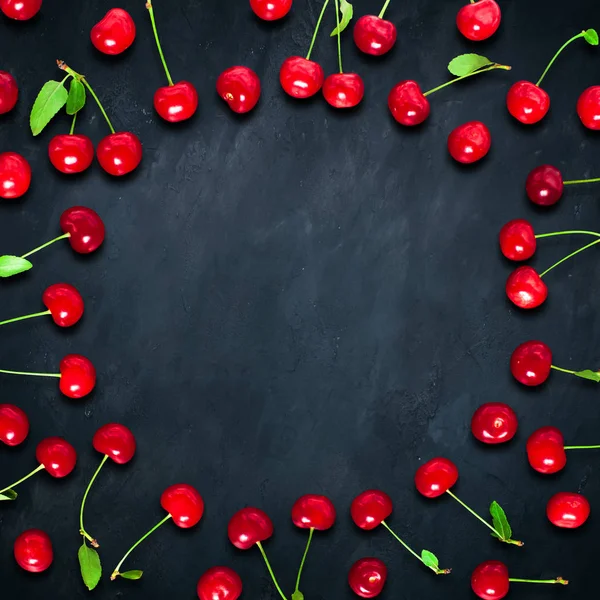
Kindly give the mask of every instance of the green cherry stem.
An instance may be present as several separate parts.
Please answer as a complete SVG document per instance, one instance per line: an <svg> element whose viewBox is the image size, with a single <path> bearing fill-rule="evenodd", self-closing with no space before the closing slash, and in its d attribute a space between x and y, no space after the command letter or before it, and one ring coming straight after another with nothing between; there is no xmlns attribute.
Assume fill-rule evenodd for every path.
<svg viewBox="0 0 600 600"><path fill-rule="evenodd" d="M596 232L589 231L583 230L569 230L565 231L552 232L543 234L536 234L534 238L539 239L549 237L564 235L579 234L592 235L590 236L600 237L600 233Z"/></svg>
<svg viewBox="0 0 600 600"><path fill-rule="evenodd" d="M557 52L549 63L539 79L535 85L539 87L542 81L558 57L566 47L576 40L580 38L585 37L586 31L582 31L582 32L574 36L564 43Z"/></svg>
<svg viewBox="0 0 600 600"><path fill-rule="evenodd" d="M0 326L28 319L44 316L51 314L51 310L47 310L42 312L30 314L6 320L0 322Z"/></svg>
<svg viewBox="0 0 600 600"><path fill-rule="evenodd" d="M380 12L378 16L381 20L382 19L391 1L392 0L386 0L386 1Z"/></svg>
<svg viewBox="0 0 600 600"><path fill-rule="evenodd" d="M600 449L600 445L591 445L589 446L564 446L564 450L569 450L586 449L586 450L591 449Z"/></svg>
<svg viewBox="0 0 600 600"><path fill-rule="evenodd" d="M573 370L570 370L566 369L553 365L551 365L551 368L557 371L572 375L579 376L577 372Z"/></svg>
<svg viewBox="0 0 600 600"><path fill-rule="evenodd" d="M569 582L561 577L557 577L556 579L546 580L519 579L517 578L509 578L509 582L526 583L550 584L555 584L568 585Z"/></svg>
<svg viewBox="0 0 600 600"><path fill-rule="evenodd" d="M154 12L151 0L146 1L146 7L149 13L151 21L153 31L157 47L164 70L168 81L170 86L173 86L174 84L167 65L159 38L156 24Z"/></svg>
<svg viewBox="0 0 600 600"><path fill-rule="evenodd" d="M28 376L45 377L49 377L60 378L61 374L48 373L28 372L24 372L0 369L0 373L6 374L19 375Z"/></svg>
<svg viewBox="0 0 600 600"><path fill-rule="evenodd" d="M45 469L44 465L40 464L39 466L27 475L10 485L1 490L0 489L0 494L13 489L26 480L33 476L40 471Z"/></svg>
<svg viewBox="0 0 600 600"><path fill-rule="evenodd" d="M336 15L337 33L337 46L339 69L339 73L342 74L343 72L342 56L341 47L341 34L340 27L339 8L339 4L338 0L334 0L335 6Z"/></svg>
<svg viewBox="0 0 600 600"><path fill-rule="evenodd" d="M265 552L260 542L255 542L260 551L267 567L268 571L275 586L278 592L283 600L287 600L287 598L283 592L276 578L272 568Z"/></svg>
<svg viewBox="0 0 600 600"><path fill-rule="evenodd" d="M77 115L77 113L76 112L73 116L73 118L69 134L72 135L74 134L75 127Z"/></svg>
<svg viewBox="0 0 600 600"><path fill-rule="evenodd" d="M302 573L314 533L314 528L310 528L308 540L305 549L301 562L298 572L296 581L295 592L299 591L300 582Z"/></svg>
<svg viewBox="0 0 600 600"><path fill-rule="evenodd" d="M102 460L100 464L92 477L85 491L82 501L80 509L80 516L79 520L80 528L80 534L88 540L94 548L98 548L99 545L96 539L89 534L86 530L84 526L84 510L86 501L90 490L97 477L108 458L108 455L105 455Z"/></svg>
<svg viewBox="0 0 600 600"><path fill-rule="evenodd" d="M591 247L599 243L600 243L600 238L594 241L571 253L555 263L540 274L540 278L542 278L553 269L562 263L571 258Z"/></svg>
<svg viewBox="0 0 600 600"><path fill-rule="evenodd" d="M134 544L126 553L116 567L110 577L111 581L114 581L120 574L119 570L125 561L132 552L146 539L159 528L170 519L173 517L169 514L164 518L151 529Z"/></svg>
<svg viewBox="0 0 600 600"><path fill-rule="evenodd" d="M316 25L311 42L308 52L306 56L306 60L310 60L310 57L314 48L319 29L321 24L327 7L329 3L329 0L325 0L324 4L318 19Z"/></svg>
<svg viewBox="0 0 600 600"><path fill-rule="evenodd" d="M70 233L66 233L53 239L37 247L32 250L21 256L21 258L26 258L43 249L60 240L66 239L70 237Z"/></svg>
<svg viewBox="0 0 600 600"><path fill-rule="evenodd" d="M511 66L494 63L487 67L479 69L471 73L461 76L455 78L428 91L423 94L423 96L427 96L446 87L464 79L486 72L499 69L504 70L511 70Z"/></svg>
<svg viewBox="0 0 600 600"><path fill-rule="evenodd" d="M600 178L591 178L589 179L573 180L563 181L563 185L572 185L589 183L593 183L600 182Z"/></svg>

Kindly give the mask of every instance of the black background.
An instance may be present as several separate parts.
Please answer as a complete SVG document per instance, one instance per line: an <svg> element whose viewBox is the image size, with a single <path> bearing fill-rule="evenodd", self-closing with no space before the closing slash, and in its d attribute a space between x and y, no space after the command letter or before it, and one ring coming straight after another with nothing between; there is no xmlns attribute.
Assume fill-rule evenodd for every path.
<svg viewBox="0 0 600 600"><path fill-rule="evenodd" d="M62 332L48 319L3 327L0 351L2 368L56 372L61 356L74 351L90 357L98 369L98 387L86 401L70 401L60 396L55 381L1 376L1 401L23 406L33 423L29 440L17 449L0 448L2 485L33 469L35 445L44 436L63 435L79 449L79 466L67 480L55 480L43 473L21 487L18 501L0 506L0 572L3 597L86 598L77 568L78 509L83 490L100 458L91 447L93 431L106 422L123 422L136 433L139 451L130 466L105 468L88 502L87 526L101 540L105 577L94 594L100 598L194 598L197 578L214 564L231 565L243 576L246 598L276 599L258 551L238 552L227 541L226 525L233 512L246 505L260 506L273 517L276 536L265 545L285 590L291 592L306 536L290 524L290 507L301 493L323 493L334 499L339 517L334 530L316 536L301 585L307 599L352 598L346 579L349 566L361 556L380 556L390 567L384 598L470 598L469 573L484 559L503 559L514 577L567 577L570 587L513 585L511 599L584 598L597 589L595 569L600 488L596 452L573 453L561 475L543 478L529 469L523 449L528 434L544 424L561 426L568 444L600 443L598 387L556 372L540 389L528 390L512 381L507 362L516 344L539 337L553 347L555 363L566 368L598 368L598 254L593 250L548 275L549 299L542 309L525 315L508 306L503 287L511 266L502 260L497 245L498 228L510 218L529 217L539 232L574 228L599 229L598 187L569 188L555 209L536 212L523 193L528 170L545 162L561 167L567 180L599 175L599 136L582 128L575 112L576 99L587 86L600 83L600 50L578 40L557 62L543 84L553 100L550 114L539 126L521 127L504 109L507 86L521 78L536 80L558 46L581 29L600 25L600 5L592 0L501 0L503 22L497 36L477 46L459 36L454 21L462 0L392 1L386 16L398 25L399 41L390 55L380 60L361 56L346 32L343 42L345 68L363 75L367 94L357 111L331 110L320 96L305 103L286 98L278 83L278 68L286 56L305 53L321 3L297 0L289 17L276 24L258 22L245 0L155 1L158 24L172 76L195 83L201 103L194 120L172 127L153 113L153 91L165 82L143 0L122 2L139 27L135 45L119 58L101 56L89 42L89 30L114 3L45 0L41 14L26 24L0 19L0 67L16 75L21 93L17 109L1 119L0 151L15 150L31 161L33 185L22 201L1 203L0 252L19 254L57 235L60 212L76 203L93 207L106 220L108 240L97 254L80 258L63 242L34 257L34 271L0 284L2 319L40 310L44 287L63 280L76 286L87 301L85 319L73 329ZM118 129L136 132L144 144L144 161L132 176L112 179L96 164L80 177L62 177L48 162L47 145L53 134L68 131L69 119L61 115L35 140L28 129L28 112L43 82L60 78L56 57L88 76ZM486 74L432 95L432 117L418 130L397 127L386 106L388 91L400 79L415 78L426 90L447 80L448 59L472 50L513 66L513 71ZM456 493L484 515L492 498L504 506L523 549L501 545L449 497L427 502L414 491L413 474L420 463L438 454L449 457L460 467ZM182 481L196 485L206 500L205 519L191 532L166 524L125 565L147 571L141 582L108 581L107 576L129 545L164 515L158 499L165 486ZM453 576L433 577L382 530L360 533L348 517L351 498L370 486L387 490L396 505L390 523L413 547L433 550ZM520 432L510 444L497 448L480 446L471 436L468 423L476 406L491 400L510 402L520 417ZM264 86L260 103L249 116L235 116L215 94L215 77L234 63L255 68ZM492 152L478 165L460 168L447 154L446 137L455 126L472 119L484 120L493 134ZM19 570L11 554L14 537L32 526L46 530L55 542L55 565L37 577ZM545 518L545 502L556 491L583 491L592 503L592 517L580 531L558 531ZM543 268L580 245L581 239L544 240L532 263ZM336 66L332 7L314 54L329 74ZM77 126L97 143L108 131L97 109L89 103ZM356 15L379 11L379 2L355 1Z"/></svg>

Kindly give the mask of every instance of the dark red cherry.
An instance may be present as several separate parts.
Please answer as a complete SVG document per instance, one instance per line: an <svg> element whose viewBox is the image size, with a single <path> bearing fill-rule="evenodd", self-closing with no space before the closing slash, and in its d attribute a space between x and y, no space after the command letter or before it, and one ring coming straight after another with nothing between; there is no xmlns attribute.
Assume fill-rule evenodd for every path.
<svg viewBox="0 0 600 600"><path fill-rule="evenodd" d="M336 512L333 503L327 497L320 495L308 494L299 498L292 507L291 515L294 525L300 528L309 529L315 529L321 531L329 529L334 525L336 517Z"/></svg>
<svg viewBox="0 0 600 600"><path fill-rule="evenodd" d="M94 435L92 442L94 449L100 453L105 455L112 459L115 463L122 465L128 463L134 456L136 449L136 441L134 435L126 426L115 423L110 423L99 428Z"/></svg>
<svg viewBox="0 0 600 600"><path fill-rule="evenodd" d="M471 586L474 593L483 600L499 600L505 597L508 593L510 585L508 569L504 564L498 561L487 561L477 566L471 577Z"/></svg>
<svg viewBox="0 0 600 600"><path fill-rule="evenodd" d="M539 122L547 113L550 107L550 99L548 94L540 87L528 81L520 81L512 85L508 92L506 100L508 111L517 120L524 124L533 124Z"/></svg>
<svg viewBox="0 0 600 600"><path fill-rule="evenodd" d="M42 298L42 302L51 313L51 317L58 326L63 327L70 327L77 323L81 318L84 312L84 303L82 297L75 287L64 283L60 283L49 286L44 292Z"/></svg>
<svg viewBox="0 0 600 600"><path fill-rule="evenodd" d="M324 79L324 73L322 67L316 62L297 56L293 56L286 59L282 65L280 71L280 83L285 92L289 95L295 98L302 99L314 96L322 87Z"/></svg>
<svg viewBox="0 0 600 600"><path fill-rule="evenodd" d="M134 21L128 12L120 8L113 8L107 12L103 19L96 24L91 30L90 36L92 44L101 52L108 55L116 55L121 53L131 46L135 39L136 35L136 29Z"/></svg>
<svg viewBox="0 0 600 600"><path fill-rule="evenodd" d="M179 83L158 88L154 96L154 106L159 115L165 120L169 122L178 122L186 120L194 115L198 106L198 94L195 87L190 83L186 81L177 82Z"/></svg>
<svg viewBox="0 0 600 600"><path fill-rule="evenodd" d="M387 494L379 490L367 490L358 495L352 502L351 507L351 516L355 524L360 528L364 530L372 530L378 526L391 515L393 508L392 500Z"/></svg>
<svg viewBox="0 0 600 600"><path fill-rule="evenodd" d="M36 448L36 459L53 478L63 478L69 475L75 467L77 459L77 455L75 450L72 445L62 438L58 437L50 437L41 441Z"/></svg>
<svg viewBox="0 0 600 600"><path fill-rule="evenodd" d="M258 543L266 540L272 536L273 532L273 525L271 520L266 513L259 509L252 507L247 507L237 512L231 519L228 526L228 536L231 543L239 549L246 550Z"/></svg>
<svg viewBox="0 0 600 600"><path fill-rule="evenodd" d="M170 514L174 523L179 527L185 529L195 526L202 518L204 511L204 502L201 496L196 489L187 484L177 484L169 487L162 493L160 501L162 508Z"/></svg>
<svg viewBox="0 0 600 600"><path fill-rule="evenodd" d="M29 164L25 158L14 152L5 152L0 154L0 198L7 199L15 199L21 197L28 191L31 181L31 170Z"/></svg>
<svg viewBox="0 0 600 600"><path fill-rule="evenodd" d="M49 144L48 150L49 158L53 166L59 171L66 174L73 174L85 171L92 163L94 156L94 148L91 139L85 135L75 134L59 134L52 138Z"/></svg>
<svg viewBox="0 0 600 600"><path fill-rule="evenodd" d="M348 581L351 588L360 598L373 598L379 595L382 591L387 578L387 569L384 563L380 560L376 558L361 558L353 564L348 575Z"/></svg>
<svg viewBox="0 0 600 600"><path fill-rule="evenodd" d="M534 203L541 206L549 206L555 204L561 198L563 191L563 178L561 172L556 168L550 165L543 165L533 169L529 174L526 181L526 192L530 200Z"/></svg>
<svg viewBox="0 0 600 600"><path fill-rule="evenodd" d="M454 129L450 134L448 138L448 150L452 157L457 161L464 164L471 164L481 159L488 154L491 144L491 134L488 128L482 122L476 121L470 121Z"/></svg>
<svg viewBox="0 0 600 600"><path fill-rule="evenodd" d="M256 106L260 97L261 89L260 81L258 76L254 71L247 67L243 66L235 66L225 70L217 79L216 88L219 95L229 106L233 111L240 114L248 112Z"/></svg>
<svg viewBox="0 0 600 600"><path fill-rule="evenodd" d="M511 273L507 280L505 288L507 296L511 302L520 308L527 309L535 308L544 303L548 295L548 290L546 285L540 277L536 270L529 266L520 266Z"/></svg>
<svg viewBox="0 0 600 600"><path fill-rule="evenodd" d="M515 219L505 224L502 228L499 235L499 240L502 253L507 258L514 261L520 261L529 259L534 255L537 244L533 227L529 222L523 219Z"/></svg>
<svg viewBox="0 0 600 600"><path fill-rule="evenodd" d="M9 18L17 20L28 20L34 17L39 11L42 5L42 0L0 0L0 10Z"/></svg>
<svg viewBox="0 0 600 600"><path fill-rule="evenodd" d="M580 96L578 100L576 110L581 121L584 126L592 130L600 130L600 86L593 86L586 89ZM0 113L2 112L1 107L1 99L0 102Z"/></svg>
<svg viewBox="0 0 600 600"><path fill-rule="evenodd" d="M71 234L68 240L70 245L77 253L86 254L93 252L103 243L105 236L105 230L104 223L96 212L89 208L78 206L74 206L64 211L61 216L60 221L60 226L63 232Z"/></svg>
<svg viewBox="0 0 600 600"><path fill-rule="evenodd" d="M18 87L15 79L10 73L0 70L0 114L6 114L14 108L18 99Z"/></svg>
<svg viewBox="0 0 600 600"><path fill-rule="evenodd" d="M567 459L564 447L564 439L560 430L554 427L546 426L535 431L527 440L526 449L529 463L534 470L544 474L552 474L561 470L565 467Z"/></svg>
<svg viewBox="0 0 600 600"><path fill-rule="evenodd" d="M210 569L203 574L200 578L197 585L197 593L199 600L236 600L242 595L242 580L235 571L228 567L218 566Z"/></svg>
<svg viewBox="0 0 600 600"><path fill-rule="evenodd" d="M498 29L501 22L501 11L499 5L493 0L481 0L474 3L467 4L460 9L457 15L456 23L459 30L466 38L472 41L480 41L490 38Z"/></svg>
<svg viewBox="0 0 600 600"><path fill-rule="evenodd" d="M96 372L94 366L88 359L83 356L75 354L69 354L62 359L59 366L59 370L61 375L59 387L62 393L66 396L73 399L79 399L84 397L90 393L94 389L96 381Z"/></svg>
<svg viewBox="0 0 600 600"><path fill-rule="evenodd" d="M53 550L50 538L46 533L40 530L30 529L19 535L15 541L14 546L14 554L17 564L26 571L33 573L39 573L48 569L51 565L53 561Z"/></svg>
<svg viewBox="0 0 600 600"><path fill-rule="evenodd" d="M430 113L430 104L427 98L423 94L419 85L414 81L408 79L397 84L391 91L388 97L388 106L395 120L401 124L407 126L412 126L417 125L425 121L428 117Z"/></svg>
<svg viewBox="0 0 600 600"><path fill-rule="evenodd" d="M587 521L591 510L589 502L583 495L575 493L559 492L550 498L547 504L546 513L549 520L557 527L571 529L580 527Z"/></svg>
<svg viewBox="0 0 600 600"><path fill-rule="evenodd" d="M471 431L475 438L484 443L489 444L498 444L507 442L515 436L518 426L518 420L516 414L510 406L504 403L496 402L490 402L482 405L477 409L473 415L471 422Z"/></svg>
<svg viewBox="0 0 600 600"><path fill-rule="evenodd" d="M459 474L456 465L446 458L441 457L437 457L430 460L419 467L415 475L415 484L418 491L427 498L435 498L442 495L452 487L458 479Z"/></svg>
<svg viewBox="0 0 600 600"><path fill-rule="evenodd" d="M511 357L510 364L510 368L513 375L520 383L529 386L536 386L541 384L546 381L551 371L552 359L552 354L550 348L543 342L531 340L523 343L516 348Z"/></svg>
<svg viewBox="0 0 600 600"><path fill-rule="evenodd" d="M0 404L0 441L8 446L13 447L19 445L27 438L29 431L29 421L27 416L23 410L16 406L11 404Z"/></svg>
<svg viewBox="0 0 600 600"><path fill-rule="evenodd" d="M391 22L374 15L366 15L359 18L354 27L353 35L356 46L364 53L371 55L378 56L384 55L391 50L395 43L397 38L397 31L395 25Z"/></svg>
<svg viewBox="0 0 600 600"><path fill-rule="evenodd" d="M98 145L97 150L97 156L100 166L109 174L115 176L121 176L129 173L136 169L142 159L142 146L139 139L135 134L128 132L120 132L111 134L102 139Z"/></svg>
<svg viewBox="0 0 600 600"><path fill-rule="evenodd" d="M260 18L267 21L272 21L280 19L287 15L291 9L292 5L292 0L250 0L250 5L254 13Z"/></svg>
<svg viewBox="0 0 600 600"><path fill-rule="evenodd" d="M337 73L329 76L325 79L323 86L323 94L328 104L335 108L351 108L357 106L363 98L364 94L364 84L362 79L357 73Z"/></svg>

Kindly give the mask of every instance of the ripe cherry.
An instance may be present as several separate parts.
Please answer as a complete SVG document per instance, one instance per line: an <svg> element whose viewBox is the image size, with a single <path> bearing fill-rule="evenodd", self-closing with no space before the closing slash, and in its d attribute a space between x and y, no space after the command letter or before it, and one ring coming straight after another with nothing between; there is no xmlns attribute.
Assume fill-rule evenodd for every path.
<svg viewBox="0 0 600 600"><path fill-rule="evenodd" d="M578 100L576 109L579 117L583 125L589 129L594 130L600 130L600 86L593 86L586 89L580 96ZM0 113L2 112L1 107L1 99L0 102Z"/></svg>
<svg viewBox="0 0 600 600"><path fill-rule="evenodd" d="M571 529L581 527L587 520L591 511L589 502L583 495L575 493L559 492L550 498L547 504L546 513L549 520L557 527Z"/></svg>
<svg viewBox="0 0 600 600"><path fill-rule="evenodd" d="M505 287L507 295L511 302L520 308L527 309L535 308L544 303L548 295L548 291L547 287L535 269L529 266L520 266L511 273L508 278Z"/></svg>
<svg viewBox="0 0 600 600"><path fill-rule="evenodd" d="M250 0L250 5L253 12L261 19L268 21L272 21L280 19L286 16L290 12L292 5L292 0Z"/></svg>
<svg viewBox="0 0 600 600"><path fill-rule="evenodd" d="M261 89L260 81L258 76L254 71L247 67L243 66L235 66L227 69L220 74L217 80L216 85L217 92L222 99L226 102L233 111L240 114L250 112L256 105L260 97Z"/></svg>
<svg viewBox="0 0 600 600"><path fill-rule="evenodd" d="M197 585L197 593L199 600L236 600L242 595L242 581L238 574L230 568L222 566L217 566L206 571L200 578Z"/></svg>
<svg viewBox="0 0 600 600"><path fill-rule="evenodd" d="M28 20L34 17L39 11L42 5L42 0L0 0L0 10L9 18L17 20Z"/></svg>
<svg viewBox="0 0 600 600"><path fill-rule="evenodd" d="M305 529L313 529L321 531L329 529L334 525L336 518L336 512L333 503L327 497L320 495L308 494L299 498L292 507L291 517L295 526Z"/></svg>
<svg viewBox="0 0 600 600"><path fill-rule="evenodd" d="M84 310L84 303L82 298L76 288L68 284L62 283L49 286L43 293L42 300L44 304L50 312L52 318L57 325L61 327L70 327L77 323L82 317Z"/></svg>
<svg viewBox="0 0 600 600"><path fill-rule="evenodd" d="M19 535L15 541L14 546L14 554L17 564L26 571L33 573L39 573L48 569L51 565L53 561L53 550L50 537L43 531L35 529L30 529Z"/></svg>
<svg viewBox="0 0 600 600"><path fill-rule="evenodd" d="M537 85L527 81L520 81L512 85L508 92L506 100L508 111L517 120L524 124L533 124L539 122L547 114L550 107L550 97L544 90Z"/></svg>
<svg viewBox="0 0 600 600"><path fill-rule="evenodd" d="M459 476L458 469L450 460L442 457L437 457L430 460L419 467L415 476L415 484L418 491L424 496L428 498L436 498L447 492L456 482Z"/></svg>
<svg viewBox="0 0 600 600"><path fill-rule="evenodd" d="M362 79L357 73L335 73L326 78L323 85L323 94L328 104L335 108L351 108L357 106L362 100L364 96L364 84Z"/></svg>
<svg viewBox="0 0 600 600"><path fill-rule="evenodd" d="M534 470L544 474L552 474L562 470L565 466L567 461L563 436L559 429L547 426L536 430L528 439L526 446L527 455L529 463Z"/></svg>
<svg viewBox="0 0 600 600"><path fill-rule="evenodd" d="M25 412L15 405L9 404L0 404L0 441L8 446L13 447L18 445L25 441L29 432L29 421Z"/></svg>
<svg viewBox="0 0 600 600"><path fill-rule="evenodd" d="M7 199L15 199L21 197L28 191L31 181L31 170L29 164L25 158L14 152L5 152L0 154L0 198Z"/></svg>
<svg viewBox="0 0 600 600"><path fill-rule="evenodd" d="M462 35L472 41L481 41L489 38L498 30L501 20L501 11L499 5L493 0L482 0L465 5L459 10L456 20L457 26Z"/></svg>
<svg viewBox="0 0 600 600"><path fill-rule="evenodd" d="M135 170L142 160L142 146L138 137L134 134L130 132L122 132L120 133L111 133L100 141L97 148L97 156L100 166L109 174L115 176L123 176Z"/></svg>
<svg viewBox="0 0 600 600"><path fill-rule="evenodd" d="M384 563L380 560L376 558L362 558L355 562L350 569L348 576L348 581L351 588L359 597L366 598L373 598L379 595L382 591L387 578L387 569Z"/></svg>
<svg viewBox="0 0 600 600"><path fill-rule="evenodd" d="M49 158L53 166L59 171L65 174L73 174L85 171L92 163L94 156L94 148L91 139L85 135L77 134L59 134L52 138L49 144L48 150Z"/></svg>
<svg viewBox="0 0 600 600"><path fill-rule="evenodd" d="M243 550L247 550L256 544L264 541L270 538L273 533L273 525L271 520L266 513L257 508L248 507L242 509L235 514L231 519L228 526L228 536L231 543L237 548Z"/></svg>
<svg viewBox="0 0 600 600"><path fill-rule="evenodd" d="M515 436L518 426L518 420L516 414L510 406L504 403L496 402L490 402L482 405L477 409L473 415L471 423L471 431L475 438L484 443L489 444L498 444L507 442Z"/></svg>
<svg viewBox="0 0 600 600"><path fill-rule="evenodd" d="M281 85L285 92L294 98L303 99L314 96L322 87L324 79L324 73L322 67L317 63L299 56L293 56L286 59L281 67L279 76Z"/></svg>
<svg viewBox="0 0 600 600"><path fill-rule="evenodd" d="M371 530L377 527L391 515L393 508L392 500L387 494L379 490L368 490L358 495L352 502L351 507L351 516L355 524L360 528L364 530Z"/></svg>
<svg viewBox="0 0 600 600"><path fill-rule="evenodd" d="M202 518L204 511L204 501L196 489L187 484L179 484L168 487L161 496L160 502L163 509L169 513L177 526L184 529L190 528L196 525Z"/></svg>
<svg viewBox="0 0 600 600"><path fill-rule="evenodd" d="M499 237L500 247L503 255L510 260L517 261L527 260L533 256L536 250L537 243L533 227L529 222L523 219L515 219L505 224L500 231Z"/></svg>
<svg viewBox="0 0 600 600"><path fill-rule="evenodd" d="M130 429L123 425L115 423L110 423L99 428L96 432L93 437L92 443L95 450L111 459L116 463L120 465L128 463L134 456L136 449L136 441L134 436Z"/></svg>
<svg viewBox="0 0 600 600"><path fill-rule="evenodd" d="M94 210L81 206L74 206L64 211L61 216L60 221L60 227L65 234L69 234L68 241L72 248L78 253L83 254L87 254L92 252L102 245L105 237L105 227L103 221Z"/></svg>
<svg viewBox="0 0 600 600"><path fill-rule="evenodd" d="M397 84L391 91L388 97L388 106L395 120L401 124L407 126L412 126L420 124L426 120L430 113L430 103L422 92L420 86L414 81L408 79Z"/></svg>
<svg viewBox="0 0 600 600"><path fill-rule="evenodd" d="M549 376L552 365L552 353L549 347L542 342L532 340L520 344L514 351L511 357L510 364L510 368L513 375L520 383L529 386L536 386L542 384Z"/></svg>
<svg viewBox="0 0 600 600"><path fill-rule="evenodd" d="M74 447L61 437L50 437L41 441L36 448L36 459L53 478L63 478L69 475L75 467L77 459L77 455Z"/></svg>
<svg viewBox="0 0 600 600"><path fill-rule="evenodd" d="M541 206L549 206L555 204L561 198L563 191L563 180L561 172L556 168L550 165L543 165L533 169L529 174L526 181L526 191L527 195L532 202Z"/></svg>
<svg viewBox="0 0 600 600"><path fill-rule="evenodd" d="M59 366L60 374L60 382L59 386L62 393L66 396L73 399L79 399L84 397L90 393L94 389L96 381L96 371L91 361L83 356L75 354L69 354L62 359Z"/></svg>
<svg viewBox="0 0 600 600"><path fill-rule="evenodd" d="M385 20L380 16L366 15L358 19L354 27L353 35L356 46L364 53L375 56L380 56L385 54L390 51L396 42L397 36L397 31L396 27L392 22Z"/></svg>
<svg viewBox="0 0 600 600"><path fill-rule="evenodd" d="M15 106L18 99L18 87L15 79L10 73L0 70L0 115L10 112Z"/></svg>
<svg viewBox="0 0 600 600"><path fill-rule="evenodd" d="M95 48L101 52L108 55L117 55L123 52L133 44L136 36L136 26L130 14L122 8L113 8L108 11L101 21L94 25L90 32L91 41Z"/></svg>
<svg viewBox="0 0 600 600"><path fill-rule="evenodd" d="M179 122L191 118L196 112L198 105L198 94L195 87L190 83L186 81L181 81L177 83L158 88L155 93L153 101L155 109L162 118L169 122Z"/></svg>
<svg viewBox="0 0 600 600"><path fill-rule="evenodd" d="M489 130L482 122L476 121L470 121L458 127L451 132L448 138L448 149L452 157L457 161L464 164L470 164L475 162L487 155L491 146L491 135Z"/></svg>

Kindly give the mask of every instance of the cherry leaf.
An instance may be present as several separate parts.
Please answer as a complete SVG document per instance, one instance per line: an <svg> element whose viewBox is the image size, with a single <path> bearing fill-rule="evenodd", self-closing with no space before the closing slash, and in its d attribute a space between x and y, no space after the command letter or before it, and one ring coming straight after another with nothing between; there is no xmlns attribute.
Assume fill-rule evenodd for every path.
<svg viewBox="0 0 600 600"><path fill-rule="evenodd" d="M303 593L298 590L294 592L291 597L292 600L304 600L304 596Z"/></svg>
<svg viewBox="0 0 600 600"><path fill-rule="evenodd" d="M44 84L37 97L32 108L30 116L30 125L33 135L37 136L57 113L67 102L68 95L67 91L62 82L51 80Z"/></svg>
<svg viewBox="0 0 600 600"><path fill-rule="evenodd" d="M583 36L586 42L591 45L595 46L599 44L599 37L597 31L594 29L589 29L584 32L584 36Z"/></svg>
<svg viewBox="0 0 600 600"><path fill-rule="evenodd" d="M80 111L84 107L86 100L86 91L82 82L76 79L72 79L71 81L66 104L66 111L68 115L73 115Z"/></svg>
<svg viewBox="0 0 600 600"><path fill-rule="evenodd" d="M493 501L490 506L490 511L493 521L493 526L499 535L498 537L503 540L510 540L512 535L512 531L504 510L502 508L496 501Z"/></svg>
<svg viewBox="0 0 600 600"><path fill-rule="evenodd" d="M448 69L452 75L459 77L470 74L482 68L493 64L494 63L484 56L470 53L472 54L465 54L457 56L453 59L452 59L448 65Z"/></svg>
<svg viewBox="0 0 600 600"><path fill-rule="evenodd" d="M341 19L339 25L334 28L330 35L332 37L336 36L341 33L346 29L353 17L353 6L346 0L340 0L340 7Z"/></svg>
<svg viewBox="0 0 600 600"><path fill-rule="evenodd" d="M143 573L143 571L139 570L131 570L119 574L122 578L130 580L138 580L142 577Z"/></svg>
<svg viewBox="0 0 600 600"><path fill-rule="evenodd" d="M595 371L588 369L572 373L578 377L597 382L600 382L600 372Z"/></svg>
<svg viewBox="0 0 600 600"><path fill-rule="evenodd" d="M4 256L0 256L0 277L4 278L24 272L32 268L33 266L31 262L18 256L6 255Z"/></svg>
<svg viewBox="0 0 600 600"><path fill-rule="evenodd" d="M10 489L9 489L7 490L6 490L0 494L0 501L12 501L16 499L18 495L14 490Z"/></svg>
<svg viewBox="0 0 600 600"><path fill-rule="evenodd" d="M421 558L424 564L428 567L433 569L437 571L439 567L439 561L436 555L431 552L427 550L422 550L421 554Z"/></svg>
<svg viewBox="0 0 600 600"><path fill-rule="evenodd" d="M85 541L78 551L78 556L83 582L90 591L94 589L99 583L102 573L102 569L99 554L92 548L88 547Z"/></svg>

